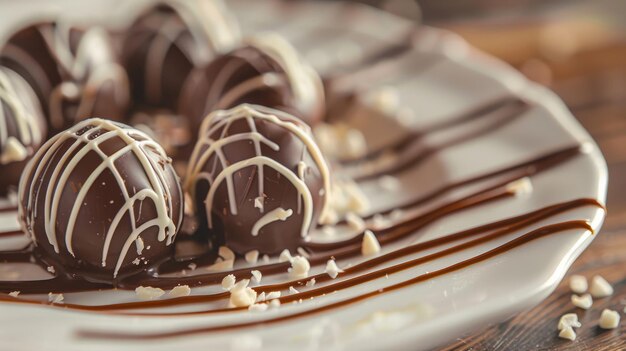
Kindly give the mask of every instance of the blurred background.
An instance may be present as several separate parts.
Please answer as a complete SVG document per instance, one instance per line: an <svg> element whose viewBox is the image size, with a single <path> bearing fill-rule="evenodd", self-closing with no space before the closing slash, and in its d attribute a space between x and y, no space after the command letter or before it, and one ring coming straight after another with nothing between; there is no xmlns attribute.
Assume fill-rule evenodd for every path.
<svg viewBox="0 0 626 351"><path fill-rule="evenodd" d="M447 29L456 33L473 45L507 62L532 80L552 89L562 98L579 121L590 132L601 148L609 166L608 215L600 235L576 262L569 272L583 275L604 274L612 276L616 287L615 299L626 305L626 0L599 0L587 1L565 0L461 0L451 1L429 0L358 0L419 23ZM554 322L560 314L574 311L568 307L570 294L566 278L556 291L544 302L532 310L514 317L505 322L466 336L447 346L446 350L536 349L545 350L622 350L626 348L626 324L622 323L621 331L608 333L592 326L583 326L575 345L554 337Z"/></svg>

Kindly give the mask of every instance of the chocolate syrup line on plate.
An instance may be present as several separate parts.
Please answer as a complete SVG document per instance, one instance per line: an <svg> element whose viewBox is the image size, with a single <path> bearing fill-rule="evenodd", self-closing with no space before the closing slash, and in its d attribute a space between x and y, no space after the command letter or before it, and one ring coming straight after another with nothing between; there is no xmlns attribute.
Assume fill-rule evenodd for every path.
<svg viewBox="0 0 626 351"><path fill-rule="evenodd" d="M12 231L0 232L0 238L10 237L19 236L25 235L23 231L21 230L14 230Z"/></svg>
<svg viewBox="0 0 626 351"><path fill-rule="evenodd" d="M0 213L14 212L17 211L17 207L15 206L7 206L5 207L0 207Z"/></svg>
<svg viewBox="0 0 626 351"><path fill-rule="evenodd" d="M582 198L553 205L517 216L479 226L420 243L413 244L368 260L346 268L339 276L344 277L356 274L393 260L457 241L485 234L481 237L425 256L335 283L296 294L282 297L278 300L285 303L319 296L377 279L389 274L412 268L439 258L491 241L558 214L577 208L585 206L594 206L605 209L602 205L593 199ZM215 294L183 297L175 299L125 303L93 306L66 304L60 305L64 308L87 311L100 311L107 312L119 310L157 308L202 303L228 298L229 292ZM305 278L282 283L253 287L258 292L266 292L286 290L291 286L299 287L305 285L310 279L315 278L316 282L320 283L333 280L326 274L322 273ZM173 315L178 316L204 314L237 310L235 309L216 309L207 311L163 313L123 313L121 314L162 316ZM47 304L42 302L0 297L0 301L19 302L35 304ZM399 230L403 230L403 226L397 226ZM407 227L406 231L413 231Z"/></svg>
<svg viewBox="0 0 626 351"><path fill-rule="evenodd" d="M390 175L399 173L420 164L431 156L445 149L462 143L498 129L517 119L530 109L530 105L521 100L517 100L512 103L501 106L488 115L494 115L492 124L487 128L481 128L475 131L455 138L442 144L432 147L427 146L420 148L419 138L413 142L406 144L402 150L396 150L399 155L398 161L387 167L379 167L373 171L366 171L360 172L353 177L354 181L361 182L377 178L383 175Z"/></svg>
<svg viewBox="0 0 626 351"><path fill-rule="evenodd" d="M491 177L515 171L520 172L506 182L531 175L566 161L580 153L580 146L576 146L562 149L535 159L475 177L444 187L406 205L408 207L423 204L458 187ZM215 273L208 276L187 276L172 278L161 277L157 278L153 277L151 272L135 276L130 281L124 281L119 284L120 288L134 288L146 283L157 284L164 288L171 288L179 284L187 284L193 286L220 282L223 276L231 273L239 277L248 277L250 267L226 272ZM7 292L21 289L24 293L46 293L52 291L62 291L67 292L100 289L107 286L107 284L87 282L66 274L71 284L60 284L60 280L43 280L29 286L27 291L24 287L23 282L14 282L6 281L0 282L0 291ZM325 256L312 257L312 263L323 263L328 256L343 257L359 253L358 237L350 242L341 245L350 244L343 249L327 252ZM277 263L260 267L265 275L285 272L289 266L289 263ZM427 224L440 217L435 212L431 211L414 220L415 223ZM0 252L0 261L6 261L9 256L15 257L13 252ZM324 249L324 244L307 243L312 250ZM459 204L450 203L445 207L439 207L440 210L450 214L450 206L458 206ZM384 243L391 241L381 234L380 241ZM183 262L185 266L195 260L188 260ZM162 271L166 271L169 263L163 266ZM470 196L482 195L480 191ZM468 201L468 197L456 201ZM63 276L63 272L57 272L58 276ZM333 249L333 247L326 246L325 249ZM429 217L429 221L424 221L425 217ZM412 228L419 229L418 225ZM492 191L489 187L486 191Z"/></svg>
<svg viewBox="0 0 626 351"><path fill-rule="evenodd" d="M381 295L385 294L453 272L463 269L516 248L531 241L557 233L569 230L582 229L593 233L593 229L587 221L581 220L574 220L543 226L485 252L441 269L419 275L405 281L336 302L319 307L315 307L305 311L290 314L285 316L250 322L227 324L215 326L183 329L171 331L162 331L151 333L135 333L108 331L79 330L77 336L84 338L111 339L120 340L153 340L232 330L257 326L274 324L333 310L344 307Z"/></svg>
<svg viewBox="0 0 626 351"><path fill-rule="evenodd" d="M345 160L341 162L344 165L352 165L377 158L388 152L400 152L419 140L423 137L428 134L439 132L449 128L458 127L459 125L474 121L483 117L487 117L500 110L518 107L525 107L527 104L518 97L509 95L505 95L497 98L470 110L453 117L449 117L418 130L412 131L392 144L384 146L375 150L371 150L366 154L357 159Z"/></svg>

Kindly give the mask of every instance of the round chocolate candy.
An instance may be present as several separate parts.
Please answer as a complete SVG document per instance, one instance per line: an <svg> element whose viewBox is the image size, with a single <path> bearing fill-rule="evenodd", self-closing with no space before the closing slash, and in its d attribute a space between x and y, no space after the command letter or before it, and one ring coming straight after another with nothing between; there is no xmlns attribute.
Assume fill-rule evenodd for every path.
<svg viewBox="0 0 626 351"><path fill-rule="evenodd" d="M183 1L162 1L143 12L128 29L122 49L125 65L130 76L133 95L137 102L153 106L175 108L182 85L191 71L196 67L201 67L209 63L220 53L230 50L239 43L240 35L237 23L227 10L222 1L187 0Z"/></svg>
<svg viewBox="0 0 626 351"><path fill-rule="evenodd" d="M255 249L264 254L276 254L285 249L293 250L302 245L308 234L325 212L329 188L329 171L324 159L310 132L310 128L298 118L277 110L255 105L244 104L228 110L220 110L212 113L203 122L198 141L190 160L185 184L187 190L194 200L195 212L210 234L210 240L216 244L224 244L240 255Z"/></svg>
<svg viewBox="0 0 626 351"><path fill-rule="evenodd" d="M321 79L311 66L302 61L295 49L283 38L275 34L265 34L247 40L246 45L220 57L206 67L194 70L185 83L179 104L179 113L188 116L199 125L204 117L212 111L219 109L228 109L243 103L257 104L291 112L311 126L320 120L325 109L324 91Z"/></svg>
<svg viewBox="0 0 626 351"><path fill-rule="evenodd" d="M20 201L19 216L23 229L30 235L43 262L55 267L57 272L65 272L92 281L111 281L142 270L154 263L167 258L172 253L174 240L183 218L183 197L179 180L171 165L171 161L160 146L141 131L119 123L101 119L87 119L48 140L39 150L28 164L20 182L18 197Z"/></svg>
<svg viewBox="0 0 626 351"><path fill-rule="evenodd" d="M56 133L69 127L79 121L94 115L119 120L123 118L129 103L129 85L126 73L119 63L109 36L104 29L96 27L85 30L67 26L54 22L45 22L26 27L12 35L0 51L0 63L16 71L32 86L40 101L42 108L48 119L51 133Z"/></svg>
<svg viewBox="0 0 626 351"><path fill-rule="evenodd" d="M18 182L26 163L43 141L46 133L45 121L37 98L30 86L21 76L9 68L0 66L0 195L4 196L12 189L17 189Z"/></svg>

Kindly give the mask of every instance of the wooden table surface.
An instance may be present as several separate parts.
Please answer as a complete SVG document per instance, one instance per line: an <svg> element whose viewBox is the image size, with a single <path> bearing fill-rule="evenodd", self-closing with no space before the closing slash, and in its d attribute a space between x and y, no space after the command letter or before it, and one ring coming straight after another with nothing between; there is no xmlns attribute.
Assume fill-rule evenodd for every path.
<svg viewBox="0 0 626 351"><path fill-rule="evenodd" d="M582 48L557 59L545 53L531 34L542 32L532 23L533 28L514 26L511 30L520 38L526 39L524 48L514 57L501 56L531 78L548 86L563 98L574 114L600 145L609 166L608 215L602 230L589 247L572 266L564 280L550 297L531 310L519 314L501 323L488 326L483 329L460 338L442 349L447 350L626 350L626 235L626 42L622 42L612 36L598 36L595 41L591 40ZM592 308L586 311L573 306L570 300L571 294L567 283L571 274L581 274L590 279L593 275L600 274L613 284L615 291L612 297L595 300ZM488 27L469 26L465 24L449 26L474 44L495 54L508 52L501 45L510 45L511 33L501 27L498 34ZM561 315L571 312L577 313L582 324L582 328L576 329L577 338L574 342L558 338L556 326ZM617 330L603 330L598 327L599 316L605 307L619 312L622 320ZM559 50L557 42L553 42L549 50Z"/></svg>

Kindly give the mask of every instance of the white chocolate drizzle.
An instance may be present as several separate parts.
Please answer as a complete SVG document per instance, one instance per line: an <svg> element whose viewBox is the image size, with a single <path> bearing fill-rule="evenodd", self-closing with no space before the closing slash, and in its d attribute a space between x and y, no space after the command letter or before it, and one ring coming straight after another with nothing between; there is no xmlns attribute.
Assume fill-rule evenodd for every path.
<svg viewBox="0 0 626 351"><path fill-rule="evenodd" d="M27 89L28 83L21 78L18 74L7 68L0 68L0 164L3 165L19 161L23 161L30 154L27 150L27 146L38 145L41 141L43 133L34 108L28 109L20 99L30 98L30 102L34 103L37 101L32 90ZM14 123L16 131L16 135L9 135L9 125Z"/></svg>
<svg viewBox="0 0 626 351"><path fill-rule="evenodd" d="M293 210L289 209L285 210L283 207L279 207L267 213L256 222L253 227L251 233L254 236L258 236L260 230L265 226L273 222L278 221L284 221L288 218L293 214Z"/></svg>
<svg viewBox="0 0 626 351"><path fill-rule="evenodd" d="M57 240L57 230L63 231L65 247L71 255L75 256L72 243L74 228L86 196L104 171L108 169L114 177L125 201L119 208L108 227L102 252L102 266L106 268L109 247L119 223L126 213L129 213L132 231L128 233L116 263L113 275L116 276L132 244L136 244L138 253L143 250L143 240L139 237L147 228L158 227L158 241L165 241L165 245L171 245L183 218L182 205L179 210L179 222L174 224L174 212L171 190L167 184L164 170L156 159L149 156L146 150L153 151L159 159L168 160L167 156L162 148L145 134L135 129L106 120L94 118L82 121L66 131L58 134L46 142L27 166L19 187L19 197L26 206L20 206L20 217L23 222L22 226L34 237L31 231L37 205L39 189L30 189L50 166L49 162L58 153L62 146L71 144L60 157L49 179L47 191L44 198L44 228L49 242L58 254L60 250ZM60 228L57 221L58 211L64 189L69 186L67 182L81 160L88 154L95 153L101 157L102 161L90 174L77 192L74 204L69 212L67 228ZM129 153L134 155L140 164L150 185L131 196L126 187L125 180L115 164L116 160ZM156 217L137 226L134 210L135 202L150 199L154 204L157 213ZM121 139L126 145L110 155L105 154L98 146L113 138Z"/></svg>

